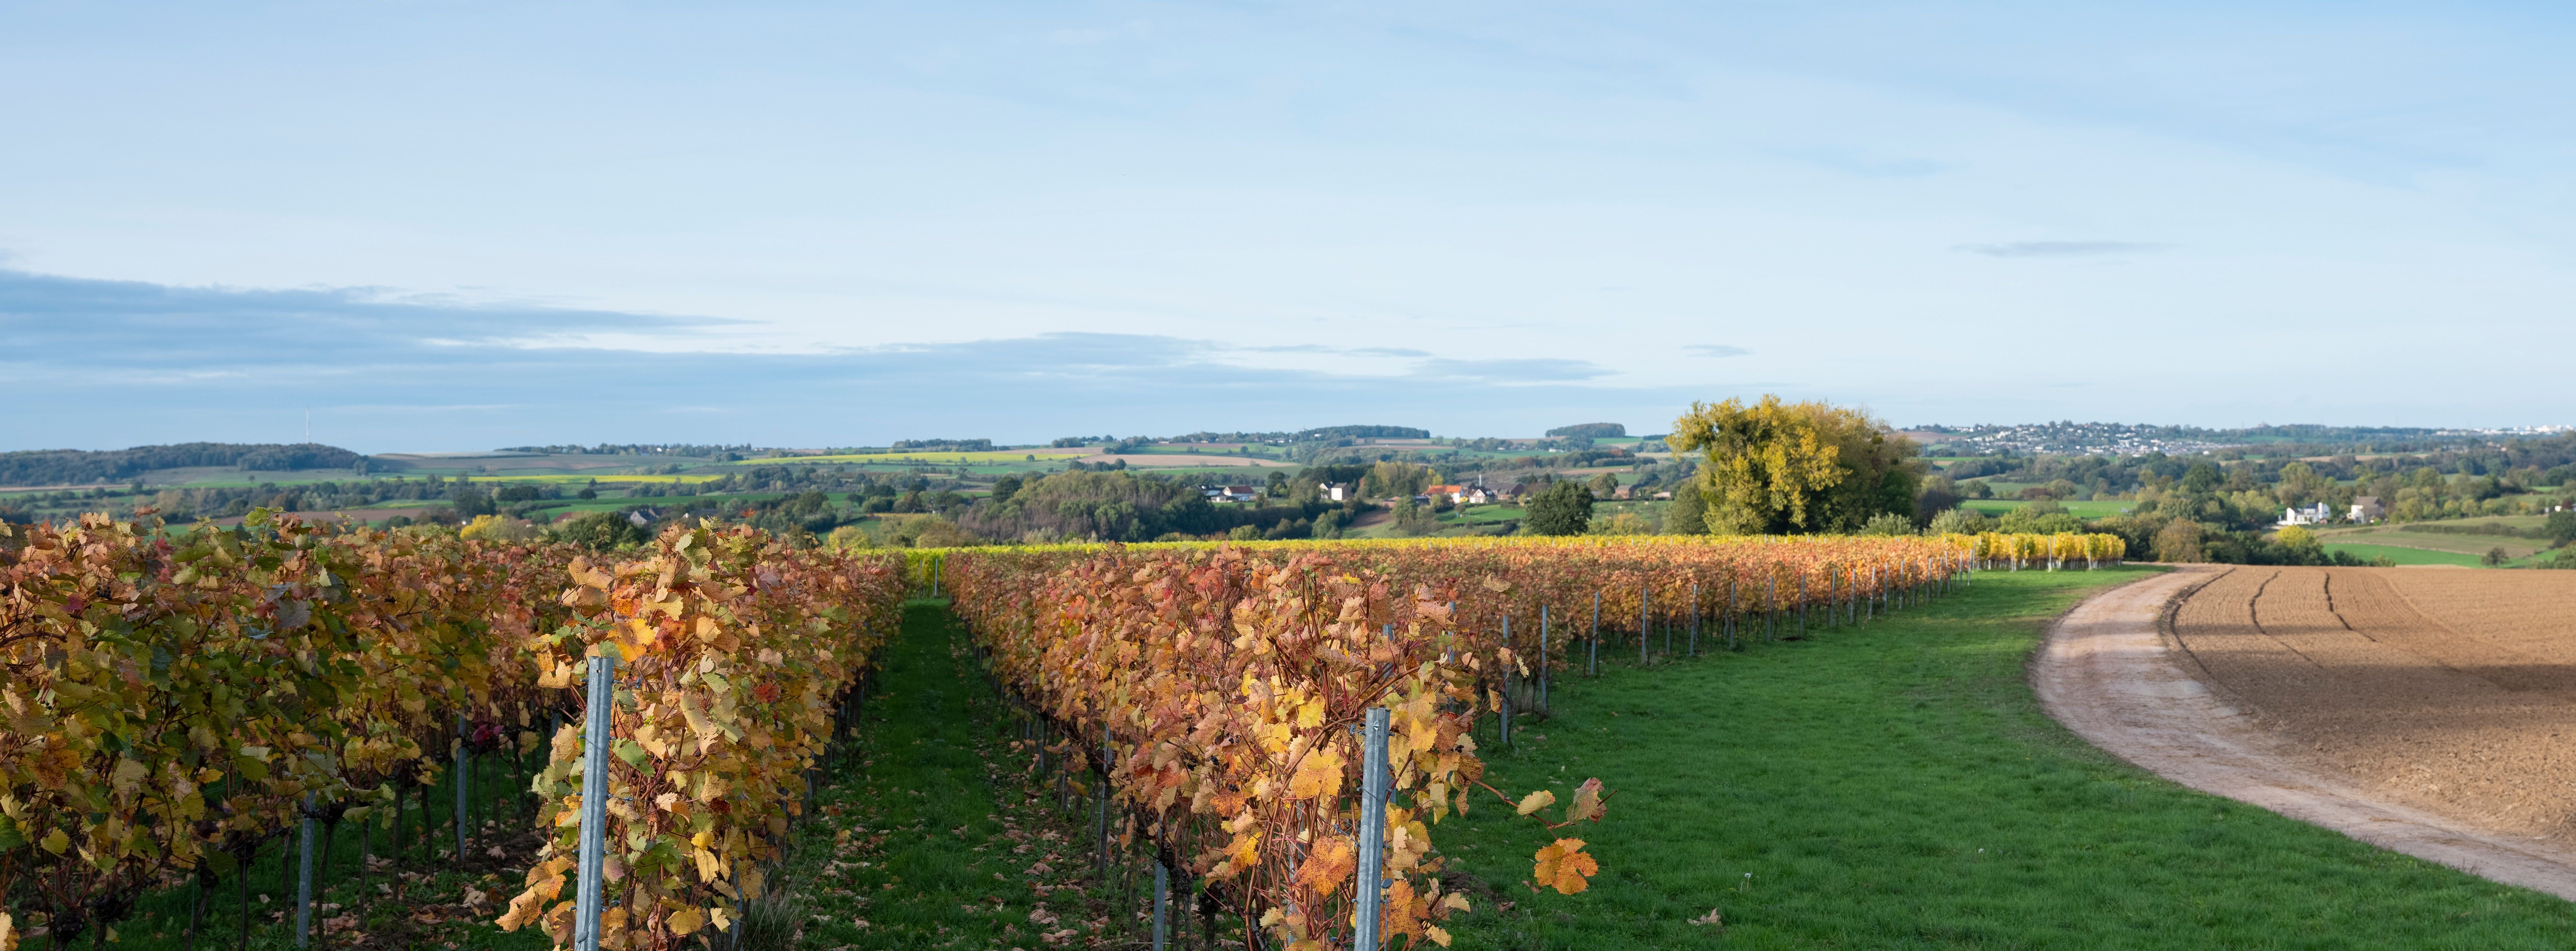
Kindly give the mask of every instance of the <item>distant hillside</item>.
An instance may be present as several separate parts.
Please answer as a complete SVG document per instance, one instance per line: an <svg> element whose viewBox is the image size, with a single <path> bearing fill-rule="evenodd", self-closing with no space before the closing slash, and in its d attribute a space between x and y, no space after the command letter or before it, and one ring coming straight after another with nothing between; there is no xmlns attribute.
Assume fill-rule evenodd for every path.
<svg viewBox="0 0 2576 951"><path fill-rule="evenodd" d="M127 481L154 470L189 467L222 467L267 471L352 468L364 457L352 451L322 444L251 444L191 443L140 447L112 451L44 450L0 453L0 486L71 485Z"/></svg>

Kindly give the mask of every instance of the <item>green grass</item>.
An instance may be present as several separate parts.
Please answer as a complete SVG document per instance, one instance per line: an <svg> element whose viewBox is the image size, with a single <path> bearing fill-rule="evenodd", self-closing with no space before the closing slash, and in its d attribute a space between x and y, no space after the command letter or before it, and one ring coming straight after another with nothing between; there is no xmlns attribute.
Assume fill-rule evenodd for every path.
<svg viewBox="0 0 2576 951"><path fill-rule="evenodd" d="M1440 520L1444 522L1475 525L1494 524L1526 518L1526 509L1516 506L1497 504L1462 507L1441 515Z"/></svg>
<svg viewBox="0 0 2576 951"><path fill-rule="evenodd" d="M2480 555L2389 545L2342 543L2328 543L2323 546L2328 553L2345 552L2366 561L2385 556L2399 565L2452 565L2475 567L2480 566Z"/></svg>
<svg viewBox="0 0 2576 951"><path fill-rule="evenodd" d="M2524 557L2547 546L2546 540L2495 536L2409 532L2399 529L2369 529L2320 533L2320 541L2331 544L2350 544L2394 548L2407 548L2475 557L2500 546L2512 557Z"/></svg>
<svg viewBox="0 0 2576 951"><path fill-rule="evenodd" d="M984 463L1021 462L1033 455L1040 462L1060 462L1095 454L1093 449L1019 449L1014 450L964 451L913 451L861 454L796 456L739 460L725 465L740 467L771 465L804 465L846 463L862 464L913 463L941 465Z"/></svg>
<svg viewBox="0 0 2576 951"><path fill-rule="evenodd" d="M2027 686L2025 662L2048 620L2085 595L2152 569L1985 574L1968 593L1864 627L1646 670L1616 669L1597 682L1560 681L1556 719L1528 725L1519 751L1487 750L1491 783L1515 794L1542 786L1563 794L1590 775L1614 789L1607 822L1572 831L1603 866L1588 894L1534 896L1523 884L1543 835L1487 795L1468 818L1441 824L1432 837L1475 881L1477 911L1454 922L1458 948L2057 948L2470 949L2562 947L2576 937L2576 914L2559 899L2483 880L2164 781L2097 751L2044 716ZM1716 909L1726 929L1687 923Z"/></svg>
<svg viewBox="0 0 2576 951"><path fill-rule="evenodd" d="M1088 831L1094 812L1077 796L1074 809L1057 810L1048 788L1028 780L1026 752L1013 749L1013 722L972 660L965 632L951 625L943 602L913 601L881 664L881 692L868 703L854 747L864 756L816 796L822 815L802 828L797 851L778 880L810 919L801 948L1046 947L1037 933L1076 928L1072 946L1081 948L1094 933L1125 934L1144 887L1115 875L1107 885L1093 874ZM1062 921L1040 928L1030 915L1042 908Z"/></svg>
<svg viewBox="0 0 2576 951"><path fill-rule="evenodd" d="M2138 503L2128 500L2090 500L2086 501L2064 501L2059 503L2068 513L2084 519L2095 519L2120 515ZM1991 517L1997 517L2012 510L2032 503L2016 499L1978 499L1962 501L1961 507L1979 511Z"/></svg>
<svg viewBox="0 0 2576 951"><path fill-rule="evenodd" d="M522 886L528 858L537 848L525 769L542 764L542 751L515 760L507 751L477 757L471 790L481 830L469 843L466 861L455 858L453 769L444 772L450 783L430 790L431 820L438 828L426 830L417 791L406 793L404 852L394 866L360 877L361 829L356 821L343 822L325 851L317 844L315 928L320 931L329 918L358 915L363 884L377 893L365 909L363 929L375 947L450 947L507 951L537 951L551 946L540 930L505 933L490 923ZM278 861L297 841L291 833L264 841L251 862L247 897L239 889L240 879L228 874L206 894L206 915L197 948L231 948L240 933L244 897L251 913L248 948L284 950L293 947L294 864ZM185 946L192 888L185 885L141 897L131 917L116 927L120 951L177 951ZM389 807L380 810L370 852L379 861L390 857ZM483 905L463 905L468 885L491 897ZM318 947L346 946L349 935L343 930ZM74 942L87 948L90 935ZM500 857L485 851L500 846Z"/></svg>

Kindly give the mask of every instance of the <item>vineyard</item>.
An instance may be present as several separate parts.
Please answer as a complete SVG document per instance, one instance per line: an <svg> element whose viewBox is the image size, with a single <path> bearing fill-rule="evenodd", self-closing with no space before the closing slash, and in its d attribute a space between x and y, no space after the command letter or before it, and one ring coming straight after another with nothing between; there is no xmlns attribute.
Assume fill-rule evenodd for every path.
<svg viewBox="0 0 2576 951"><path fill-rule="evenodd" d="M595 561L573 546L491 544L437 533L324 528L260 514L241 527L170 530L91 517L71 526L13 527L0 548L0 636L9 724L1 738L0 951L31 935L102 940L145 894L189 888L187 934L192 943L226 882L241 882L239 926L248 931L247 866L266 842L302 841L307 857L294 928L311 934L311 839L353 823L368 842L453 826L456 857L477 844L465 777L499 772L532 795L481 809L540 835L499 924L574 945L592 928L603 948L673 949L734 928L763 890L819 768L838 769L853 698L908 595L945 595L972 630L987 674L1025 716L1029 753L1100 797L1100 841L1140 845L1191 891L1293 947L1349 947L1371 897L1382 936L1447 944L1446 921L1470 903L1443 888L1431 828L1486 796L1547 832L1530 863L1532 882L1575 895L1600 868L1571 827L1604 819L1609 792L1592 779L1559 806L1547 790L1516 797L1484 783L1478 736L1511 744L1514 717L1546 717L1552 679L1597 670L1603 649L1632 650L1641 663L1856 624L1962 585L1972 565L2055 567L2119 559L2116 541L2080 536L1525 539L1025 547L848 555L794 550L750 529L675 529L639 549ZM432 826L430 789L446 777L458 796L446 823ZM1368 782L1369 735L1384 736L1378 788ZM578 897L583 876L603 883L595 907ZM1382 788L1383 826L1360 820ZM1353 730L1383 709L1376 735Z"/></svg>
<svg viewBox="0 0 2576 951"><path fill-rule="evenodd" d="M438 774L505 751L510 759L551 746L539 821L554 823L576 805L563 766L580 755L582 699L566 687L575 657L613 645L632 665L617 694L615 856L622 888L607 934L619 948L666 948L760 889L756 862L771 854L800 782L902 595L893 561L794 552L746 530L673 531L640 558L593 566L568 547L499 547L440 535L331 530L260 515L243 531L202 526L161 537L148 527L91 516L72 526L13 527L0 549L0 646L9 729L0 736L0 895L0 950L40 933L54 944L105 936L145 892L196 884L188 931L193 942L216 879L246 880L248 860L265 842L303 832L309 859L312 824L377 823L401 834L406 793L419 792L423 836ZM557 879L535 873L509 914L560 933L569 918ZM456 854L467 848L467 783L456 781ZM539 872L565 865L566 837L531 859Z"/></svg>
<svg viewBox="0 0 2576 951"><path fill-rule="evenodd" d="M1137 844L1287 947L1349 947L1368 902L1348 886L1374 831L1383 834L1384 904L1377 907L1379 936L1449 943L1443 922L1469 902L1442 892L1430 827L1485 794L1556 831L1606 815L1601 780L1585 781L1559 819L1549 819L1550 791L1517 798L1483 783L1476 738L1480 718L1496 716L1495 740L1510 743L1513 713L1544 715L1552 676L1596 668L1603 643L1633 644L1641 661L1699 652L1703 638L1802 637L1809 627L1856 624L1961 584L1975 549L1970 539L1607 539L1109 546L965 550L917 555L914 576L925 589L943 589L973 631L995 682L1022 707L1044 749L1104 782L1102 838ZM1389 786L1410 800L1385 806L1382 831L1366 820L1359 727L1371 707L1387 710ZM1532 858L1532 883L1575 895L1600 868L1581 838L1549 840Z"/></svg>

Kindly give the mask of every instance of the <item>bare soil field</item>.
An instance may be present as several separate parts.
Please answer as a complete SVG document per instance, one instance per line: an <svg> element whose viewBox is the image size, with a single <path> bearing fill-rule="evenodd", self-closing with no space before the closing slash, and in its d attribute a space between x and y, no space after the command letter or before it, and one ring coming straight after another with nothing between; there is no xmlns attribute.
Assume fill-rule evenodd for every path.
<svg viewBox="0 0 2576 951"><path fill-rule="evenodd" d="M2345 778L2363 794L2494 830L2563 847L2576 845L2576 573L2536 571L2440 571L2413 569L2242 567L2225 570L2175 605L2169 628L2187 669L2228 697L2314 767Z"/></svg>
<svg viewBox="0 0 2576 951"><path fill-rule="evenodd" d="M2356 656L2333 642L2368 637L2337 622L2331 628L2296 630L2287 612L2301 596L2295 578L2276 604L2268 583L2280 570L2193 565L2102 593L2060 618L2030 666L2033 689L2050 716L2105 751L2176 783L2336 831L2367 843L2576 902L2576 851L2555 828L2532 834L2537 807L2496 822L2496 810L2421 789L2427 776L2451 783L2464 776L2507 788L2506 801L2522 801L2495 752L2518 758L2509 729L2479 722L2450 732L2473 735L2474 752L2462 759L2423 749L2454 723L2445 712L2408 729L2376 714L2337 722L2327 711L2416 704L2441 695L2443 683L2399 683L2395 700L2374 699L2389 671L2364 669L2358 682L2335 669ZM2351 578L2320 578L2314 594L2338 592L2333 613L2370 611ZM2472 576L2537 574L2444 572L2399 569L2381 572L2382 594L2436 576ZM2375 743L2411 749L2414 761L2398 755L2395 775L2349 754ZM2396 643L2374 648L2387 669L2437 666ZM2192 627L2203 654L2183 650L2176 631ZM2238 686L2222 686L2201 659L2204 654ZM2259 645L2275 626L2291 641ZM2517 693L2482 680L2489 692Z"/></svg>

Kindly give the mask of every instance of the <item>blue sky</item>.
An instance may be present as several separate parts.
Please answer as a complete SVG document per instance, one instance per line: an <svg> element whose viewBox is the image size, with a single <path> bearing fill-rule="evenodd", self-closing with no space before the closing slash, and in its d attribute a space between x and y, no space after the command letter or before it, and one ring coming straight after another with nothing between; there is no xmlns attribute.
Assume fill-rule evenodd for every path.
<svg viewBox="0 0 2576 951"><path fill-rule="evenodd" d="M1899 423L2096 419L2212 425L2292 422L2512 425L2576 422L2564 382L2576 236L2576 70L2565 8L2539 5L2244 4L732 4L316 3L0 5L0 281L0 365L18 410L0 418L0 449L301 438L308 408L315 438L372 452L611 440L848 445L937 436L1007 439L1378 422L1499 436L1601 418L1656 432L1692 400L1771 392L1865 404Z"/></svg>

